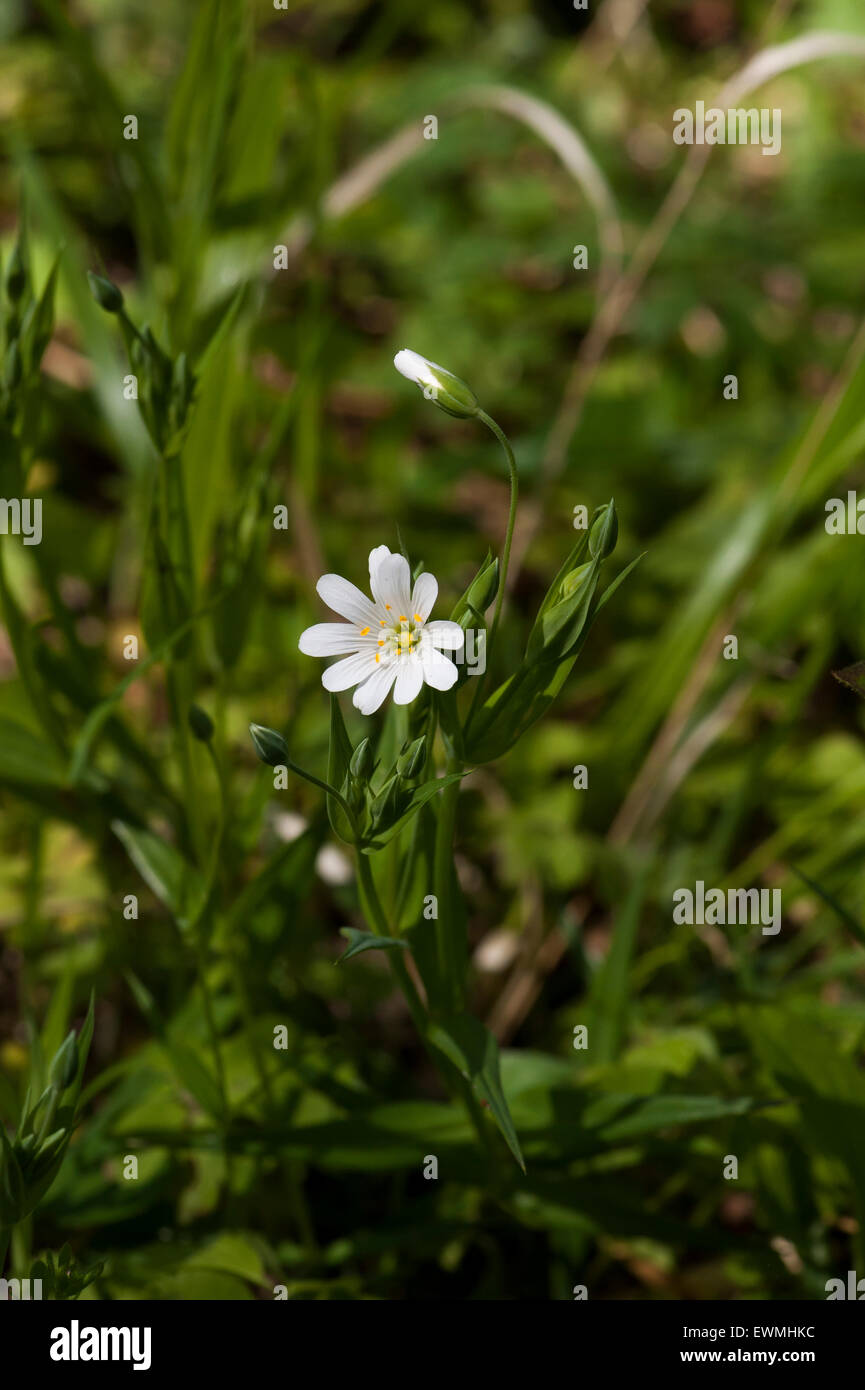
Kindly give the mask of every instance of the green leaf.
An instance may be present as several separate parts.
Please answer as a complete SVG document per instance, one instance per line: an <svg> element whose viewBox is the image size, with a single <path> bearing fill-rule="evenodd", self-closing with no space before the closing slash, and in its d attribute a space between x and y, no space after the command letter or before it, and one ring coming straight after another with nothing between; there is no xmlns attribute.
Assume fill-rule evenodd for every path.
<svg viewBox="0 0 865 1390"><path fill-rule="evenodd" d="M499 1050L497 1040L480 1021L469 1015L463 1015L434 1022L429 1031L430 1041L469 1079L478 1098L486 1102L513 1155L524 1173L525 1165L519 1143L501 1083Z"/></svg>
<svg viewBox="0 0 865 1390"><path fill-rule="evenodd" d="M165 1034L165 1025L153 995L147 987L132 970L126 969L124 974L137 1005L150 1026L154 1036L161 1039Z"/></svg>
<svg viewBox="0 0 865 1390"><path fill-rule="evenodd" d="M243 928L244 923L254 920L269 896L279 890L283 899L288 891L300 892L309 883L314 872L314 861L321 844L322 834L311 827L295 840L280 847L263 867L240 892L226 916L226 928L228 935Z"/></svg>
<svg viewBox="0 0 865 1390"><path fill-rule="evenodd" d="M355 928L347 927L340 929L340 934L348 940L349 944L347 948L339 958L337 963L341 963L355 955L372 950L408 949L407 942L396 938L381 936Z"/></svg>
<svg viewBox="0 0 865 1390"><path fill-rule="evenodd" d="M180 640L204 614L220 600L214 598L184 620L147 655L139 660L131 671L118 684L110 694L91 710L80 731L74 746L67 775L68 781L73 785L82 779L93 742L113 713L116 706L132 683L138 680L155 664L163 660Z"/></svg>
<svg viewBox="0 0 865 1390"><path fill-rule="evenodd" d="M348 772L353 748L346 729L337 697L331 694L331 712L330 739L327 780L332 787L342 791ZM326 799L328 816L332 829L342 840L353 844L354 838L349 821L344 810L332 795L328 794Z"/></svg>
<svg viewBox="0 0 865 1390"><path fill-rule="evenodd" d="M208 1269L236 1275L255 1284L267 1284L267 1277L260 1252L251 1237L239 1233L223 1232L183 1261L183 1269Z"/></svg>
<svg viewBox="0 0 865 1390"><path fill-rule="evenodd" d="M24 1180L12 1146L9 1142L4 1126L0 1123L0 1230L13 1225L25 1214L26 1192Z"/></svg>
<svg viewBox="0 0 865 1390"><path fill-rule="evenodd" d="M586 567L571 593L554 604L541 616L539 629L532 632L526 652L527 662L565 659L571 652L587 623L598 582L602 560L594 558Z"/></svg>
<svg viewBox="0 0 865 1390"><path fill-rule="evenodd" d="M54 748L20 723L0 716L0 781L29 784L44 787L61 788L66 784L61 757Z"/></svg>
<svg viewBox="0 0 865 1390"><path fill-rule="evenodd" d="M185 930L189 926L202 902L205 886L201 877L175 848L151 832L115 819L111 824L112 829L125 848L131 860L149 887L169 909L180 927Z"/></svg>
<svg viewBox="0 0 865 1390"><path fill-rule="evenodd" d="M750 1096L730 1099L708 1095L676 1095L638 1096L621 1093L609 1093L590 1100L580 1112L580 1120L584 1133L593 1134L606 1148L649 1136L674 1126L709 1122L713 1120L742 1115L753 1109L755 1102Z"/></svg>
<svg viewBox="0 0 865 1390"><path fill-rule="evenodd" d="M91 989L87 1013L77 1038L78 1064L77 1074L70 1091L69 1102L74 1107L77 1103L87 1062L95 1025L95 995Z"/></svg>
<svg viewBox="0 0 865 1390"><path fill-rule="evenodd" d="M220 1089L212 1074L199 1057L193 1050L173 1037L169 1037L166 1041L165 1046L180 1081L212 1118L219 1119L223 1114L223 1101Z"/></svg>
<svg viewBox="0 0 865 1390"><path fill-rule="evenodd" d="M592 616L592 622L632 571L641 561L647 552L642 552L622 570L618 576L609 584L598 601Z"/></svg>
<svg viewBox="0 0 865 1390"><path fill-rule="evenodd" d="M839 919L848 929L861 946L865 946L865 929L860 921L847 909L840 904L823 888L795 865L791 865L794 871L819 898L834 912Z"/></svg>
<svg viewBox="0 0 865 1390"><path fill-rule="evenodd" d="M169 643L187 630L194 619L190 615L190 598L183 566L175 562L164 539L152 521L146 545L147 553L140 602L140 617L145 639L152 652L164 650ZM141 675L142 662L134 674ZM177 509L172 509L172 517L178 517ZM182 521L178 519L175 524L180 528ZM185 644L177 654L183 655Z"/></svg>
<svg viewBox="0 0 865 1390"><path fill-rule="evenodd" d="M365 852L382 848L399 833L421 808L429 802L438 792L467 775L473 769L469 768L463 771L430 780L422 784L413 791L404 811L400 814L399 818L382 830L376 832L374 840L370 841L365 848Z"/></svg>
<svg viewBox="0 0 865 1390"><path fill-rule="evenodd" d="M53 263L41 295L38 300L34 300L22 326L22 355L25 372L32 373L38 369L42 356L51 336L54 319L54 300L61 253L58 252Z"/></svg>
<svg viewBox="0 0 865 1390"><path fill-rule="evenodd" d="M754 1048L785 1097L796 1097L801 1115L803 1135L815 1153L834 1156L847 1166L860 1204L865 1204L865 1179L861 1158L861 1135L865 1118L865 1078L855 1059L843 1051L835 1030L827 1026L813 1000L798 1000L783 1008L769 1006L751 1010L742 1019Z"/></svg>
<svg viewBox="0 0 865 1390"><path fill-rule="evenodd" d="M236 366L236 344L229 338L210 360L201 374L188 432L181 453L183 482L193 553L193 567L196 583L202 581L211 547L211 535L216 518L229 502L231 487L230 467L233 447L232 425L240 390L240 379Z"/></svg>
<svg viewBox="0 0 865 1390"><path fill-rule="evenodd" d="M646 874L645 867L635 880L621 909L617 914L610 950L593 978L590 992L591 1020L589 1031L593 1060L602 1063L611 1061L618 1054L623 1038L629 1001L628 980L645 892Z"/></svg>
<svg viewBox="0 0 865 1390"><path fill-rule="evenodd" d="M56 1054L68 1032L76 973L77 959L73 953L66 960L59 983L53 993L42 1027L42 1049L44 1057L49 1058Z"/></svg>

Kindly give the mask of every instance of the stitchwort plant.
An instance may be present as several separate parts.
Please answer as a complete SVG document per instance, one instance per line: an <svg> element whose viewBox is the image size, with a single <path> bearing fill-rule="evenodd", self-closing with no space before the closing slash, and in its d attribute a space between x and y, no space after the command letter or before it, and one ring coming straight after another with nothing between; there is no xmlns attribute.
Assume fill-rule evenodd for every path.
<svg viewBox="0 0 865 1390"><path fill-rule="evenodd" d="M497 1041L467 1007L468 959L467 912L453 861L460 785L473 768L507 754L552 703L582 649L595 618L633 565L599 594L601 570L617 544L617 518L613 500L600 507L563 562L539 608L521 662L510 672L495 671L495 637L501 615L518 502L518 472L510 442L464 381L410 349L395 355L396 370L420 387L425 397L453 417L478 420L494 434L503 449L511 481L509 514L500 556L488 554L448 619L431 619L440 586L421 563L412 571L408 557L379 544L369 555L369 597L350 579L327 573L317 581L317 593L343 621L318 623L302 632L298 646L307 656L339 658L323 671L322 682L332 701L327 777L321 779L299 766L280 732L252 723L251 734L258 757L271 767L289 769L323 789L333 832L355 849L360 900L368 930L342 929L349 942L342 961L367 950L384 950L423 1042L451 1091L463 1099L482 1145L489 1148L490 1136L482 1108L488 1109L518 1164L525 1166L501 1082ZM456 661L470 629L488 641L487 671L475 680L473 691ZM356 745L350 739L337 694L353 689L352 705L370 720L384 713Z"/></svg>

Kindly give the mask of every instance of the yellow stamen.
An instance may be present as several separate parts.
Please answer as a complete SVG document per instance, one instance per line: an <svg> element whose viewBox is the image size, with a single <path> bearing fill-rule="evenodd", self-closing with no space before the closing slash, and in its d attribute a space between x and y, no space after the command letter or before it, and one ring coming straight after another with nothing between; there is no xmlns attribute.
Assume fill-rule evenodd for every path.
<svg viewBox="0 0 865 1390"><path fill-rule="evenodd" d="M419 614L415 613L414 618L418 623L422 623L423 621Z"/></svg>
<svg viewBox="0 0 865 1390"><path fill-rule="evenodd" d="M366 627L360 631L360 636L367 636L370 632L370 627Z"/></svg>
<svg viewBox="0 0 865 1390"><path fill-rule="evenodd" d="M408 620L406 616L407 615L400 615L399 620L401 622L405 622Z"/></svg>
<svg viewBox="0 0 865 1390"><path fill-rule="evenodd" d="M385 604L386 609L387 611L391 611L391 605L389 604Z"/></svg>
<svg viewBox="0 0 865 1390"><path fill-rule="evenodd" d="M379 663L380 659L380 654L376 654L375 661L377 663Z"/></svg>

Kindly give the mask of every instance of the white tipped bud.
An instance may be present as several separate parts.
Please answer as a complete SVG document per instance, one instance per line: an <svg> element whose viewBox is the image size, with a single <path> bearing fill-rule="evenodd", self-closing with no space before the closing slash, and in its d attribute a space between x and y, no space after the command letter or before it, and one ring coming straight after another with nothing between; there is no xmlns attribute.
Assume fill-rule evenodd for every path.
<svg viewBox="0 0 865 1390"><path fill-rule="evenodd" d="M479 406L476 398L467 384L444 368L410 349L401 349L394 358L394 366L404 377L418 385L425 395L447 413L458 418L471 418L478 413Z"/></svg>

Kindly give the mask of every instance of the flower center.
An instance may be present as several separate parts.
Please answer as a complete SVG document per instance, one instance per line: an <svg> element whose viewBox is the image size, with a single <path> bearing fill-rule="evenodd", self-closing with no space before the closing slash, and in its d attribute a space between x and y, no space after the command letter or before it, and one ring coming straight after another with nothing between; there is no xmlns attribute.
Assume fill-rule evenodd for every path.
<svg viewBox="0 0 865 1390"><path fill-rule="evenodd" d="M411 617L401 614L391 618L389 623L385 620L381 620L381 632L377 643L379 650L376 661L382 656L395 657L408 655L419 646L423 621L416 613ZM366 635L367 629L360 635Z"/></svg>

